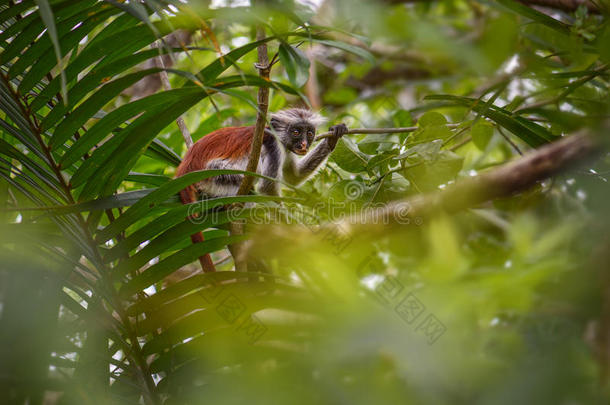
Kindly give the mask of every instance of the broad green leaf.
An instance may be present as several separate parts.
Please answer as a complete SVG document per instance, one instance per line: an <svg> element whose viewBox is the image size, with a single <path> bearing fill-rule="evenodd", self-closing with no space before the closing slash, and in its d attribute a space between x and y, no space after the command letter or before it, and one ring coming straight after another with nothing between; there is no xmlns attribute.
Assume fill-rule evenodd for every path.
<svg viewBox="0 0 610 405"><path fill-rule="evenodd" d="M26 66L31 67L24 76L19 85L20 92L24 93L32 89L57 63L53 49L42 49L36 48L36 53L33 46L11 67L11 74L15 75L22 72ZM116 14L116 10L112 9L108 9L97 13L83 21L82 24L70 31L65 35L60 38L60 43L63 49L72 49L94 28L105 21L111 15ZM41 44L43 40L36 43Z"/></svg>
<svg viewBox="0 0 610 405"><path fill-rule="evenodd" d="M65 155L60 163L65 167L64 160L70 158L74 161L87 152L95 145L103 140L116 128L129 119L144 111L157 111L164 108L167 103L181 100L186 97L190 97L201 92L199 88L193 89L176 89L155 94L147 97L124 105L107 114L87 131L85 136L76 141ZM90 175L103 164L103 162L118 145L119 140L128 134L129 130L125 129L116 134L111 140L112 144L107 142L95 151L96 156L93 156L82 164L72 178L70 183L77 188ZM63 143L66 139L51 140L53 145ZM65 132L64 137L69 134Z"/></svg>
<svg viewBox="0 0 610 405"><path fill-rule="evenodd" d="M22 1L21 3L15 4L8 8L7 8L0 12L0 23L7 21L19 15L26 10L32 6L32 2L28 1Z"/></svg>
<svg viewBox="0 0 610 405"><path fill-rule="evenodd" d="M411 137L405 146L431 141L437 139L448 139L452 135L452 131L445 125L429 125L423 127L412 133Z"/></svg>
<svg viewBox="0 0 610 405"><path fill-rule="evenodd" d="M300 50L282 42L279 47L279 54L280 60L285 69L289 80L297 88L302 87L307 81L309 77L309 68L310 64L309 60Z"/></svg>
<svg viewBox="0 0 610 405"><path fill-rule="evenodd" d="M193 293L202 288L231 280L236 280L247 279L255 276L259 278L273 280L283 280L281 276L263 273L224 271L210 273L198 274L174 284L169 285L162 290L153 295L139 300L127 309L128 316L135 316L141 313L154 311L168 302L185 295ZM284 279L285 282L289 281Z"/></svg>
<svg viewBox="0 0 610 405"><path fill-rule="evenodd" d="M42 162L46 160L46 156L43 151L40 150L39 145L36 144L36 140L33 135L28 130L24 131L22 129L14 127L14 126L1 119L0 120L0 129L6 134L18 140L32 152L40 158ZM0 101L0 107L3 108L4 104Z"/></svg>
<svg viewBox="0 0 610 405"><path fill-rule="evenodd" d="M239 196L221 197L199 201L191 204L187 204L174 208L163 214L153 219L121 240L104 255L104 260L108 262L112 261L138 247L144 242L153 238L160 233L184 220L189 215L199 214L215 208L240 202L249 203L278 201L287 200L280 197L273 196L253 195Z"/></svg>
<svg viewBox="0 0 610 405"><path fill-rule="evenodd" d="M129 191L98 199L74 204L68 204L60 206L49 206L38 208L38 210L47 212L52 215L64 215L79 212L89 212L130 206L149 194L155 190L153 189L143 189L139 190Z"/></svg>
<svg viewBox="0 0 610 405"><path fill-rule="evenodd" d="M554 30L563 34L570 35L570 28L565 24L533 8L514 0L498 0L497 2L512 11L531 20L544 25Z"/></svg>
<svg viewBox="0 0 610 405"><path fill-rule="evenodd" d="M160 281L181 267L196 260L200 256L225 248L227 245L236 243L245 240L247 237L243 236L233 236L216 238L194 244L187 248L177 252L153 265L145 271L131 280L121 288L120 293L123 297L131 296L135 293L144 289L155 283Z"/></svg>
<svg viewBox="0 0 610 405"><path fill-rule="evenodd" d="M48 186L55 190L58 195L63 195L60 185L53 173L46 167L41 166L32 159L24 154L12 145L0 138L0 146L1 154L7 157L15 159L23 166L23 169L27 169L37 176L35 177L41 180Z"/></svg>
<svg viewBox="0 0 610 405"><path fill-rule="evenodd" d="M213 113L207 118L200 122L200 123L196 130L191 133L194 142L206 135L223 126L222 124L229 118L236 115L237 111L232 108L227 108Z"/></svg>
<svg viewBox="0 0 610 405"><path fill-rule="evenodd" d="M484 30L479 40L480 48L490 66L490 74L497 69L514 54L518 46L519 36L519 27L516 20L516 16L509 14L500 14L500 15L485 22Z"/></svg>
<svg viewBox="0 0 610 405"><path fill-rule="evenodd" d="M417 131L413 132L407 145L417 144L437 139L448 139L452 134L451 130L446 126L447 120L444 115L434 111L430 111L422 115L418 120L418 126L420 127Z"/></svg>
<svg viewBox="0 0 610 405"><path fill-rule="evenodd" d="M224 71L235 64L238 59L255 49L261 44L274 39L274 37L267 37L265 39L247 44L241 47L235 49L217 59L199 72L196 76L203 78L205 84L211 83ZM196 86L193 82L189 82L184 85L186 86Z"/></svg>
<svg viewBox="0 0 610 405"><path fill-rule="evenodd" d="M472 139L474 144L483 152L487 146L493 135L494 129L493 125L486 122L478 122L472 127L471 132Z"/></svg>
<svg viewBox="0 0 610 405"><path fill-rule="evenodd" d="M364 49L353 45L348 44L344 42L332 40L312 38L312 41L331 47L333 47L357 55L371 63L375 63L375 57L371 53Z"/></svg>
<svg viewBox="0 0 610 405"><path fill-rule="evenodd" d="M241 302L244 309L244 316L258 311L265 308L276 308L285 309L290 311L307 312L316 306L309 293L303 292L299 294L297 290L273 283L261 282L255 282L246 283L238 281L225 284L221 287L215 286L210 286L183 298L184 303L192 308L197 306L202 309L209 308L216 300L215 294L220 295L219 303L228 296L236 297ZM231 325L215 311L202 310L194 312L173 322L159 335L149 341L143 348L143 352L149 354L160 352L164 349L191 337L198 335L203 331L208 335L216 334L218 330ZM292 292L292 294L273 294L275 290ZM202 330L201 325L209 326Z"/></svg>
<svg viewBox="0 0 610 405"><path fill-rule="evenodd" d="M392 117L392 121L395 127L409 127L414 125L414 121L412 117L410 112L406 110L399 109L394 113ZM411 135L408 133L397 134L401 142L404 142L406 138Z"/></svg>
<svg viewBox="0 0 610 405"><path fill-rule="evenodd" d="M447 119L441 114L437 112L431 111L432 112L427 112L420 117L417 124L421 127L434 126L441 126L447 124Z"/></svg>
<svg viewBox="0 0 610 405"><path fill-rule="evenodd" d="M254 176L260 178L267 178L267 177L254 173L238 170L204 170L202 171L193 172L172 180L161 186L149 195L143 198L131 207L105 228L98 232L96 239L98 243L103 243L112 238L118 233L122 231L145 215L147 211L157 206L186 187L190 185L208 178L224 174L244 174Z"/></svg>
<svg viewBox="0 0 610 405"><path fill-rule="evenodd" d="M125 89L132 85L146 76L160 72L163 69L157 68L152 68L139 71L122 77L106 84L99 89L89 98L64 118L54 131L52 142L52 146L55 146L66 141L77 132L79 128L92 118L94 114ZM62 160L66 166L71 165L76 159L70 157L74 153L64 156Z"/></svg>
<svg viewBox="0 0 610 405"><path fill-rule="evenodd" d="M68 95L68 105L56 105L50 114L45 117L44 124L44 128L46 129L64 114L68 110L72 108L84 97L92 90L108 81L114 76L148 59L158 56L158 49L151 49L134 54L118 60L99 69L90 71L70 89ZM50 82L31 104L31 108L35 111L37 111L53 98L60 88L59 78L56 77ZM73 63L68 65L66 72L67 79L74 79L75 64ZM55 117L49 117L52 113Z"/></svg>
<svg viewBox="0 0 610 405"><path fill-rule="evenodd" d="M79 168L73 179L73 184L81 184L93 176L97 181L88 183L79 195L79 199L90 199L97 196L112 193L124 178L158 132L171 123L178 117L199 101L209 96L214 90L207 92L199 89L183 88L171 91L176 92L192 92L198 90L192 94L184 96L176 102L164 104L162 110L147 111L144 115L139 117L121 133L121 137L115 137L94 152L92 156ZM234 76L222 78L213 88L222 89L246 85L269 86L278 87L287 92L294 93L293 88L274 82L264 80L257 76L247 76ZM118 154L111 156L110 151L119 150ZM127 134L137 132L139 136L127 136ZM82 168L87 165L87 172ZM109 172L111 176L104 176Z"/></svg>
<svg viewBox="0 0 610 405"><path fill-rule="evenodd" d="M170 148L158 139L154 139L150 145L145 153L148 156L161 160L166 163L172 166L177 167L181 162L181 158L174 150Z"/></svg>
<svg viewBox="0 0 610 405"><path fill-rule="evenodd" d="M366 154L375 155L380 145L389 145L390 148L395 145L399 144L399 137L395 134L369 134L362 140L357 144L359 150Z"/></svg>
<svg viewBox="0 0 610 405"><path fill-rule="evenodd" d="M122 261L113 269L113 275L117 280L126 275L131 271L139 269L151 260L169 250L169 249L185 239L189 239L191 235L211 227L216 227L219 225L223 225L235 220L246 219L252 215L252 209L243 209L236 212L230 210L211 212L204 212L200 217L195 220L189 218L185 219L180 223L167 229L153 239L144 247L138 251L132 256Z"/></svg>
<svg viewBox="0 0 610 405"><path fill-rule="evenodd" d="M261 309L277 307L277 301L271 294L282 294L286 299L279 306L283 308L294 307L294 302L290 302L300 290L297 288L269 281L246 282L236 276L233 281L229 279L225 281L227 287L220 287L226 294L229 290L232 296L248 303L247 307L250 312L255 312ZM149 315L139 326L137 335L141 336L161 328L166 330L186 315L194 311L209 308L214 302L207 294L213 295L216 291L209 293L204 289L199 289L194 292L179 298L162 306ZM207 332L216 328L214 322L207 321L198 325L206 325ZM202 327L196 328L197 322L190 322L195 328L191 329L190 333L198 334ZM250 277L257 279L261 276L256 273L250 273ZM219 286L207 286L211 290L219 289ZM218 317L220 324L226 324L221 317ZM257 300L256 297L264 298Z"/></svg>
<svg viewBox="0 0 610 405"><path fill-rule="evenodd" d="M21 19L0 34L0 38L7 39L13 34L17 34L6 48L0 55L0 63L5 63L22 53L28 46L32 45L45 28L40 12L34 12ZM68 0L52 7L52 12L59 23L66 23L69 18L77 14L80 16L87 16L82 11L95 4L95 0L86 0L80 1ZM77 20L68 20L74 24ZM46 42L48 46L52 46L50 42ZM21 3L15 6L16 10L19 6ZM29 7L34 6L31 3Z"/></svg>
<svg viewBox="0 0 610 405"><path fill-rule="evenodd" d="M431 95L426 97L427 100L446 100L458 105L466 106L490 119L511 132L528 144L533 147L537 147L551 141L557 138L549 131L543 127L522 117L514 116L508 111L494 105L488 106L483 105L476 99L465 97L446 95Z"/></svg>
<svg viewBox="0 0 610 405"><path fill-rule="evenodd" d="M392 118L395 127L406 127L413 126L414 122L412 117L409 111L401 109L400 109L393 113Z"/></svg>
<svg viewBox="0 0 610 405"><path fill-rule="evenodd" d="M62 94L65 100L67 95L66 80L61 61L63 56L59 41L58 34L55 24L55 19L50 6L47 0L36 0L37 5L39 6L39 10L42 19L47 29L47 33L51 40L56 58L57 64L60 68L61 86Z"/></svg>
<svg viewBox="0 0 610 405"><path fill-rule="evenodd" d="M440 151L443 144L442 140L434 140L431 142L417 144L409 148L404 152L395 158L396 160L400 160L416 155L420 158L424 160L431 160L436 159L436 157Z"/></svg>
<svg viewBox="0 0 610 405"><path fill-rule="evenodd" d="M120 16L112 23L105 27L99 35L104 35L104 40L93 41L86 46L66 68L66 77L69 82L77 77L79 73L95 62L100 61L87 76L88 79L83 82L79 81L74 87L74 94L67 93L72 97L79 100L110 76L123 71L129 64L138 62L129 58L135 52L155 41L157 39L147 26L139 25L132 28L129 24L115 25L118 20L122 21L124 16ZM43 128L50 128L65 112L65 106L56 106L52 117L47 118L43 124ZM156 26L158 31L164 36L172 31L166 24L159 22ZM53 87L45 94L45 98L52 97L56 91L57 85L52 83ZM188 28L188 26L172 20L173 27ZM152 58L154 51L147 54L143 50L143 54ZM126 42L124 38L131 38Z"/></svg>
<svg viewBox="0 0 610 405"><path fill-rule="evenodd" d="M149 111L139 117L117 136L113 137L111 141L106 143L110 147L101 152L102 148L96 150L86 162L95 161L88 172L80 172L79 181L87 183L79 195L79 200L93 198L99 195L111 194L117 186L129 172L137 160L160 131L180 116L185 110L185 106L190 107L199 101L202 97L198 94L192 94L181 99L180 104L176 103L170 106ZM96 179L90 182L89 179Z"/></svg>
<svg viewBox="0 0 610 405"><path fill-rule="evenodd" d="M218 314L214 315L214 311L198 311L184 321L189 323L190 330L195 330L196 325L202 322L206 322L213 326L209 333L191 338L185 343L177 339L179 344L172 347L171 351L163 350L169 342L165 335L156 341L155 350L151 348L146 349L158 353L150 366L151 371L170 375L160 380L158 387L164 390L170 390L176 385L174 378L178 379L182 383L193 385L197 383L193 379L196 374L192 370L211 370L211 374L225 367L252 367L251 360L240 359L233 357L229 360L214 356L197 356L198 353L222 353L229 350L229 346L238 342L243 345L256 342L256 357L260 359L267 358L289 358L294 354L293 350L282 345L267 344L259 346L259 342L273 336L290 336L294 330L294 325L286 327L275 324L270 327L263 327L261 339L249 336L247 330L241 330L236 334L235 328ZM301 321L300 336L305 336L312 331L311 325L304 327ZM248 311L241 322L246 322L247 316L251 316L251 312ZM255 308L262 309L261 305L256 305ZM183 334L175 334L179 337Z"/></svg>
<svg viewBox="0 0 610 405"><path fill-rule="evenodd" d="M125 180L136 183L155 186L159 186L165 183L171 179L164 175L151 174L131 172L128 175Z"/></svg>
<svg viewBox="0 0 610 405"><path fill-rule="evenodd" d="M397 158L398 151L394 150L374 155L369 161L367 166L367 170L371 170L378 167L380 172L384 173L388 170L390 166L395 164L394 158Z"/></svg>
<svg viewBox="0 0 610 405"><path fill-rule="evenodd" d="M435 190L439 185L444 184L451 180L454 180L462 167L464 158L450 151L442 150L436 155L435 159L428 161L424 161L420 164L413 165L413 167L407 167L404 172L404 176L411 182L415 184L418 189L424 191L428 191Z"/></svg>
<svg viewBox="0 0 610 405"><path fill-rule="evenodd" d="M341 138L331 156L332 160L342 169L352 173L358 173L364 171L367 166L369 157L365 154L359 151L356 145L348 138Z"/></svg>

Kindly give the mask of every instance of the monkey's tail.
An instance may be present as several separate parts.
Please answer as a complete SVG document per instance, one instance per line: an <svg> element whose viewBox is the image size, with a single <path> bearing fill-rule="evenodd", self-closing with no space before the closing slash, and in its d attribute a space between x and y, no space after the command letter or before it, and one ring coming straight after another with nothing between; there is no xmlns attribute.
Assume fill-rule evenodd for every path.
<svg viewBox="0 0 610 405"><path fill-rule="evenodd" d="M191 203L196 201L196 193L195 189L192 185L179 192L180 198L183 204ZM215 272L216 270L210 255L206 254L199 257L199 261L201 265L203 272ZM192 241L194 244L199 243L204 241L204 237L201 231L190 236ZM188 217L193 218L194 216Z"/></svg>

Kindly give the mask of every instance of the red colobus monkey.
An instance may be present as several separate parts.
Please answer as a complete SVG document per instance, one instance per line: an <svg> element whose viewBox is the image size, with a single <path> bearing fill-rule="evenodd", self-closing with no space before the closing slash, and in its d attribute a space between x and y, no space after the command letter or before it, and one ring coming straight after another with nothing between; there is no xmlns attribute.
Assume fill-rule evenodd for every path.
<svg viewBox="0 0 610 405"><path fill-rule="evenodd" d="M314 172L335 148L338 141L348 130L344 123L330 127L333 136L323 139L312 151L307 152L314 140L316 128L325 121L320 115L305 109L292 108L280 111L271 115L270 128L265 129L260 159L257 172L269 177L283 180L291 184L298 184ZM195 171L210 169L230 169L245 170L247 165L254 133L254 125L245 127L229 127L216 130L197 141L188 151L184 159L177 169L176 177ZM219 175L202 181L186 188L180 192L180 197L184 205L197 201L198 191L205 197L215 197L236 195L244 175ZM271 195L279 195L278 183L259 178L257 188L260 193ZM216 271L210 255L206 255L199 258L202 268L205 272ZM190 236L194 244L203 241L203 236L200 232ZM305 156L299 159L292 154Z"/></svg>

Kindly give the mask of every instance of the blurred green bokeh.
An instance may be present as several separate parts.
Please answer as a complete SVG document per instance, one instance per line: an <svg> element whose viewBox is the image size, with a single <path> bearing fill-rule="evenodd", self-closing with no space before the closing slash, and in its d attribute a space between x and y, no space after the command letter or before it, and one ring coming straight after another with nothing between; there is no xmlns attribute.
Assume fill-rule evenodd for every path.
<svg viewBox="0 0 610 405"><path fill-rule="evenodd" d="M610 157L602 145L593 157L521 192L454 212L439 212L392 226L353 229L341 219L403 198L428 196L490 171L550 143L582 132L606 146L609 113L610 31L607 2L497 1L448 0L440 1L257 1L151 1L0 1L0 403L293 404L608 404L610 365L609 189ZM345 136L320 171L296 188L283 186L281 199L251 195L182 207L175 194L189 182L172 179L187 146L174 119L182 116L195 141L222 126L253 125L256 115L256 89L271 86L270 112L293 105L320 109L332 125L343 121L351 128L417 127L410 132ZM253 244L249 273L234 273L227 222L246 219L246 236ZM266 30L269 57L276 60L269 83L257 78L256 25ZM210 252L220 271L203 275L196 264L201 253ZM158 76L160 52L169 71L171 90L163 87ZM213 208L236 202L249 203L240 216ZM204 230L206 242L193 246L188 235ZM197 224L184 218L194 209L205 218ZM214 173L199 173L192 176L191 183Z"/></svg>

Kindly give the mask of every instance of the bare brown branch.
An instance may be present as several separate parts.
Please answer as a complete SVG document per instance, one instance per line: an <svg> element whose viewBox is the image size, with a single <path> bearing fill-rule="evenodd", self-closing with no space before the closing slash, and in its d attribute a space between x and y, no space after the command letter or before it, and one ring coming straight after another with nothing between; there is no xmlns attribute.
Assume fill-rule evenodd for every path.
<svg viewBox="0 0 610 405"><path fill-rule="evenodd" d="M539 182L555 175L601 152L602 148L587 134L576 134L540 148L512 162L474 177L462 180L442 190L390 202L383 207L360 213L337 222L332 222L322 227L331 229L336 228L342 230L342 236L365 234L369 237L373 234L385 234L390 226L401 226L418 223L441 212L453 213L473 207L495 199L505 198L529 189ZM309 231L292 227L280 226L271 229L265 228L264 235L281 239L285 238L298 239L305 236L298 233ZM270 244L262 236L257 243Z"/></svg>
<svg viewBox="0 0 610 405"><path fill-rule="evenodd" d="M421 128L416 126L406 127L372 128L353 128L348 130L346 134L385 134L404 133L413 132ZM316 136L315 141L321 140L332 136L333 132L325 132ZM458 124L447 124L447 128L455 128L459 126Z"/></svg>
<svg viewBox="0 0 610 405"><path fill-rule="evenodd" d="M252 172L256 172L260 157L268 107L269 87L260 87L258 91L258 100L257 104L258 110L250 154L246 170ZM259 70L259 74L262 79L267 81L269 80L270 68L266 42L258 46L258 62L257 67ZM244 195L250 192L252 188L254 180L253 176L244 176L239 188L238 195ZM257 27L257 41L265 38L265 30L263 26Z"/></svg>
<svg viewBox="0 0 610 405"><path fill-rule="evenodd" d="M192 137L190 132L187 127L185 122L182 116L179 116L176 120L176 122L182 135L188 150L192 147L193 143ZM171 89L171 86L168 75L166 70L162 70L159 74L162 86L166 91ZM161 55L157 57L157 63L160 68L166 69L164 58ZM158 43L153 43L153 47L160 47Z"/></svg>
<svg viewBox="0 0 610 405"><path fill-rule="evenodd" d="M587 7L590 12L594 12L596 13L600 11L596 5L592 2L587 0L518 0L522 3L528 5L535 5L543 7L552 8L565 11L575 11L579 6L583 5Z"/></svg>
<svg viewBox="0 0 610 405"><path fill-rule="evenodd" d="M322 107L322 103L320 95L319 83L318 83L316 63L315 57L315 53L311 47L306 52L307 57L310 61L309 74L309 78L306 84L305 91L310 103L313 110L318 110Z"/></svg>
<svg viewBox="0 0 610 405"><path fill-rule="evenodd" d="M246 170L250 172L256 172L258 167L261 151L268 107L269 87L259 87L258 93L257 116L252 142L250 154ZM234 259L236 271L247 271L247 247L243 242L229 246ZM268 52L266 43L262 43L258 48L258 62L257 67L261 78L268 81L271 69L268 57ZM248 194L253 187L254 177L244 175L237 194L242 195ZM236 235L243 234L243 223L238 221L230 223L230 228L231 234ZM265 29L263 25L257 26L257 41L261 40L265 38Z"/></svg>
<svg viewBox="0 0 610 405"><path fill-rule="evenodd" d="M126 89L123 93L130 96L132 100L140 99L155 93L162 88L162 78L158 73L146 76L133 85ZM168 48L186 47L192 40L193 36L192 32L185 30L177 30L166 36L163 40ZM137 66L139 70L143 70L156 67L169 68L173 66L174 62L171 55L166 53L158 57L149 59Z"/></svg>
<svg viewBox="0 0 610 405"><path fill-rule="evenodd" d="M538 6L556 9L564 11L575 11L579 6L584 5L592 12L600 12L599 8L591 1L587 0L517 0L529 6ZM414 3L424 1L422 0L385 0L383 1L389 4L393 4Z"/></svg>
<svg viewBox="0 0 610 405"><path fill-rule="evenodd" d="M450 212L455 212L478 205L487 201L510 196L528 189L538 182L550 177L591 156L595 153L594 143L591 137L582 134L572 136L542 147L519 159L475 177L463 180L446 189L412 198L395 201L371 214L371 218L386 218L391 222L399 224L407 222L405 218L422 218L427 217L439 211ZM347 219L348 223L355 221Z"/></svg>

